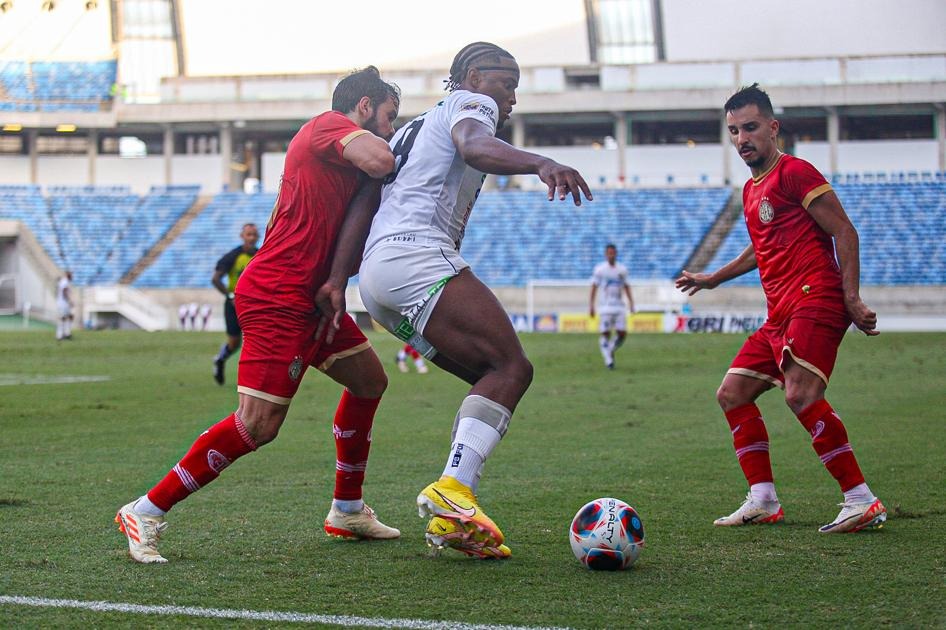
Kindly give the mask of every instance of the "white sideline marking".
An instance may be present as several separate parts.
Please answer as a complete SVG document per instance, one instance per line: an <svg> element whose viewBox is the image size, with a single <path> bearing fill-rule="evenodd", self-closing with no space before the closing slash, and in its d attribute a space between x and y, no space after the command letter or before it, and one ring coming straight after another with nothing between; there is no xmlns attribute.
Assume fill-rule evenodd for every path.
<svg viewBox="0 0 946 630"><path fill-rule="evenodd" d="M52 375L32 375L22 374L0 373L0 386L30 385L37 384L60 384L94 382L99 382L111 380L109 376L94 376L62 375L58 376Z"/></svg>
<svg viewBox="0 0 946 630"><path fill-rule="evenodd" d="M437 630L445 628L461 630L556 630L556 628L500 625L490 625L414 619L392 619L274 611L261 611L161 605L145 605L99 601L89 601L0 595L0 604L41 607L82 609L100 612L118 612L138 614L166 615L279 622L292 622L329 625L384 628L405 628L423 630Z"/></svg>

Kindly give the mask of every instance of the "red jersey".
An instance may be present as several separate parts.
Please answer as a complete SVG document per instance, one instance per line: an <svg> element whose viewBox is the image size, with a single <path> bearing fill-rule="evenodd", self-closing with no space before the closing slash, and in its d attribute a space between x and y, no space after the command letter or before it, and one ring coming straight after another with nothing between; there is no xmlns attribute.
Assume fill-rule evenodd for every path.
<svg viewBox="0 0 946 630"><path fill-rule="evenodd" d="M831 186L813 166L804 160L783 153L771 169L746 183L743 191L744 215L767 300L768 320L776 325L785 321L801 303L812 306L844 309L841 275L836 259L832 237L822 229L807 211L809 204L817 197L831 190Z"/></svg>
<svg viewBox="0 0 946 630"><path fill-rule="evenodd" d="M289 144L280 189L263 245L241 275L235 293L286 306L304 313L315 310L314 294L329 276L337 235L350 202L356 192L360 170L343 157L344 148L351 140L369 131L361 128L342 113L331 111L319 115L303 125Z"/></svg>

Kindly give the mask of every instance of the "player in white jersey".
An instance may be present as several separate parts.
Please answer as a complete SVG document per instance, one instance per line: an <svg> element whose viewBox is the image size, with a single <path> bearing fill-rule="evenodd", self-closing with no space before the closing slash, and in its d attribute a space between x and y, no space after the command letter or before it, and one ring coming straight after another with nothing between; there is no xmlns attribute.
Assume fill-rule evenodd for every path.
<svg viewBox="0 0 946 630"><path fill-rule="evenodd" d="M72 339L71 329L74 316L73 311L74 303L72 297L71 281L73 277L71 271L66 271L63 277L60 278L57 285L57 306L59 317L57 324L56 336L57 340Z"/></svg>
<svg viewBox="0 0 946 630"><path fill-rule="evenodd" d="M463 48L455 57L448 82L449 97L399 130L391 141L396 167L386 179L360 271L360 289L363 302L374 319L432 361L473 385L455 417L451 447L442 478L426 487L416 499L421 516L431 516L426 532L427 541L436 547L449 546L476 557L507 558L510 554L501 531L479 506L475 495L483 464L505 433L512 413L531 382L533 372L508 317L493 293L473 274L459 252L466 224L486 174L536 174L548 187L548 199L571 197L576 205L593 198L582 176L574 169L516 148L494 137L513 109L520 68L511 54L492 44L478 41ZM339 238L339 252L347 239L362 239L380 198L377 187L366 188L352 202ZM318 292L317 304L326 318L336 323L344 304L344 289L350 267L337 255L329 280Z"/></svg>
<svg viewBox="0 0 946 630"><path fill-rule="evenodd" d="M596 295L597 297L597 314L599 318L599 331L601 335L599 342L601 353L607 368L614 369L614 353L624 343L627 329L626 325L628 313L635 309L628 279L629 273L626 266L616 261L617 251L615 244L607 244L605 250L606 260L596 265L593 272L590 299L590 315L593 319L596 314ZM622 293L627 296L627 305L624 301ZM613 340L611 334L613 330L615 334Z"/></svg>

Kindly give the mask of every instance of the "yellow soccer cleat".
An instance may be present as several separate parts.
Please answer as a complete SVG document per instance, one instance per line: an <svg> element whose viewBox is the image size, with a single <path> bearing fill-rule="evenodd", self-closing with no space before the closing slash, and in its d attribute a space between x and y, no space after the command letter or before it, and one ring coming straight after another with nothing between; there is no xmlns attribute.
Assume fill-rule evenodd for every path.
<svg viewBox="0 0 946 630"><path fill-rule="evenodd" d="M418 513L421 517L436 516L457 522L461 527L473 536L481 540L486 547L498 548L504 543L504 535L495 523L483 512L470 488L453 478L444 476L421 491L417 498Z"/></svg>
<svg viewBox="0 0 946 630"><path fill-rule="evenodd" d="M425 534L428 546L436 553L443 549L448 547L470 556L487 559L504 559L511 556L511 550L504 544L496 545L489 535L481 533L477 530L469 531L460 522L441 516L435 516L428 523Z"/></svg>

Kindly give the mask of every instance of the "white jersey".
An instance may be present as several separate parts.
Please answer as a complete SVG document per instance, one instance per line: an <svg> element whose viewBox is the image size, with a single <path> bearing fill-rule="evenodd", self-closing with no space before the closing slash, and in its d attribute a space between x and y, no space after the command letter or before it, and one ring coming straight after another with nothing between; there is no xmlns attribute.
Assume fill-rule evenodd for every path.
<svg viewBox="0 0 946 630"><path fill-rule="evenodd" d="M57 304L61 307L69 305L70 281L64 276L59 279L57 287Z"/></svg>
<svg viewBox="0 0 946 630"><path fill-rule="evenodd" d="M463 160L452 139L451 130L461 120L472 118L481 122L495 135L498 121L498 108L492 97L457 89L441 102L400 129L390 142L395 158L395 170L385 180L379 209L373 221L366 245L366 255L380 244L389 243L427 247L447 247L459 251L469 217L486 175L467 165Z"/></svg>
<svg viewBox="0 0 946 630"><path fill-rule="evenodd" d="M599 312L612 312L627 309L622 296L624 289L628 284L629 273L626 266L617 262L612 266L606 261L595 266L591 282L598 287L597 299Z"/></svg>

